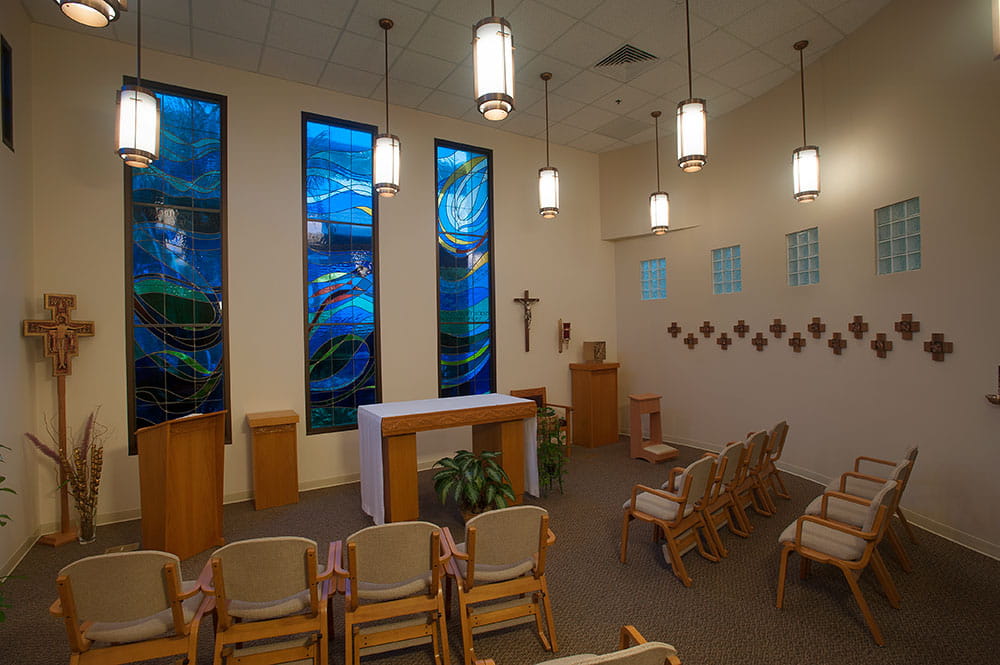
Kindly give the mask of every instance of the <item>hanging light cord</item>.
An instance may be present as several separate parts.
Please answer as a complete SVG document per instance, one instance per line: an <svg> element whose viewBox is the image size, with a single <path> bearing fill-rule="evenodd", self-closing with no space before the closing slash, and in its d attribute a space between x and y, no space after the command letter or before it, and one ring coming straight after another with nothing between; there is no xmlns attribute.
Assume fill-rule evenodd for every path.
<svg viewBox="0 0 1000 665"><path fill-rule="evenodd" d="M496 16L495 9L495 5L494 0L491 0L491 16Z"/></svg>
<svg viewBox="0 0 1000 665"><path fill-rule="evenodd" d="M655 112L654 117L655 129L656 159L657 187L657 192L661 191L660 180L659 146L658 122L659 112Z"/></svg>
<svg viewBox="0 0 1000 665"><path fill-rule="evenodd" d="M687 60L688 68L689 90L689 99L693 97L692 69L691 60L691 42L690 23L689 0L685 0L686 14L687 46Z"/></svg>
<svg viewBox="0 0 1000 665"><path fill-rule="evenodd" d="M549 140L549 115L548 92L548 78L544 79L545 89L545 115L546 137L546 167L550 167Z"/></svg>
<svg viewBox="0 0 1000 665"><path fill-rule="evenodd" d="M388 28L384 28L384 48L385 70L385 104L386 126L386 133L390 134L389 123L389 86L388 53Z"/></svg>
<svg viewBox="0 0 1000 665"><path fill-rule="evenodd" d="M800 57L800 85L801 95L802 117L803 145L808 145L806 138L806 113L804 87L804 59L803 54L804 46L802 49L798 49Z"/></svg>
<svg viewBox="0 0 1000 665"><path fill-rule="evenodd" d="M137 20L137 87L141 87L141 38L142 34L141 11L141 0L136 0Z"/></svg>

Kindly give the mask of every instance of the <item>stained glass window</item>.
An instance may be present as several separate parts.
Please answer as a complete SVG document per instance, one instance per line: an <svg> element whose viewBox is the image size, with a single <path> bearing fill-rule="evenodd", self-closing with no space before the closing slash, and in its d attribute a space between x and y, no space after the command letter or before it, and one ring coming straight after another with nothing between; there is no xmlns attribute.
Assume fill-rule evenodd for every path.
<svg viewBox="0 0 1000 665"><path fill-rule="evenodd" d="M380 401L376 318L376 212L372 178L372 145L376 127L303 113L303 179L306 256L305 314L308 433L354 428L357 424L357 407Z"/></svg>
<svg viewBox="0 0 1000 665"><path fill-rule="evenodd" d="M205 93L142 82L155 92L161 103L160 157L146 169L127 169L126 188L128 274L132 283L128 317L128 337L131 341L130 372L132 430L194 413L207 413L227 409L225 301L225 98Z"/></svg>
<svg viewBox="0 0 1000 665"><path fill-rule="evenodd" d="M443 397L495 392L492 253L492 151L436 139L435 146L436 159L438 271L439 395Z"/></svg>

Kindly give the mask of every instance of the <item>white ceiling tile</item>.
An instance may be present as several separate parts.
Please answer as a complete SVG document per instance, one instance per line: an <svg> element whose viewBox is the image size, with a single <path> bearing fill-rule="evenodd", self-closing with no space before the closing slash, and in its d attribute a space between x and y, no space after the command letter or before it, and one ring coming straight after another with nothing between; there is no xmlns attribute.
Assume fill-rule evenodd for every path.
<svg viewBox="0 0 1000 665"><path fill-rule="evenodd" d="M324 69L326 61L265 46L259 69L260 73L312 85L316 85Z"/></svg>
<svg viewBox="0 0 1000 665"><path fill-rule="evenodd" d="M265 7L242 0L214 0L210 2L202 1L193 3L193 24L200 29L261 44L264 40L270 11Z"/></svg>
<svg viewBox="0 0 1000 665"><path fill-rule="evenodd" d="M592 133L588 133L568 144L572 147L590 152L596 153L608 149L619 143L616 139Z"/></svg>
<svg viewBox="0 0 1000 665"><path fill-rule="evenodd" d="M696 76L693 82L692 91L695 97L706 99L711 110L712 100L730 91L730 87L709 77L703 76ZM673 114L678 103L685 99L689 98L689 88L686 83L676 88L663 97L663 102L670 101L669 108Z"/></svg>
<svg viewBox="0 0 1000 665"><path fill-rule="evenodd" d="M474 107L474 101L469 97L464 97L437 90L429 95L419 106L420 110L448 117L461 118L469 109Z"/></svg>
<svg viewBox="0 0 1000 665"><path fill-rule="evenodd" d="M653 69L631 81L630 85L641 90L657 95L663 94L667 91L687 82L687 72L685 68L672 61L667 60L660 63Z"/></svg>
<svg viewBox="0 0 1000 665"><path fill-rule="evenodd" d="M544 96L544 90L543 90L515 84L515 109L519 110L534 106L539 100L543 100ZM553 97L550 91L550 103Z"/></svg>
<svg viewBox="0 0 1000 665"><path fill-rule="evenodd" d="M464 66L460 65L437 87L441 90L457 96L467 96L471 99L474 95L473 78L473 74L471 66Z"/></svg>
<svg viewBox="0 0 1000 665"><path fill-rule="evenodd" d="M768 0L741 0L737 2L730 0L697 0L691 3L691 13L701 17L718 27L725 27L744 14L767 1Z"/></svg>
<svg viewBox="0 0 1000 665"><path fill-rule="evenodd" d="M360 97L369 97L377 86L381 85L383 80L382 76L333 63L328 63L318 83L320 86Z"/></svg>
<svg viewBox="0 0 1000 665"><path fill-rule="evenodd" d="M489 3L482 0L440 0L432 11L434 15L469 26L469 42L471 43L473 25L480 20L489 16L490 10ZM501 0L497 3L496 10L499 16L506 17L514 8L517 3L513 0Z"/></svg>
<svg viewBox="0 0 1000 665"><path fill-rule="evenodd" d="M712 33L707 37L693 44L691 57L693 70L700 72L708 72L736 58L744 55L751 50L751 46L721 29ZM673 61L683 67L687 66L687 53L683 51L674 57Z"/></svg>
<svg viewBox="0 0 1000 665"><path fill-rule="evenodd" d="M430 11L438 4L438 0L401 0L402 3L425 11Z"/></svg>
<svg viewBox="0 0 1000 665"><path fill-rule="evenodd" d="M655 128L651 126L633 135L627 139L627 143L634 145L638 145L655 141ZM650 158L654 159L654 154L650 153ZM655 159L653 163L655 169Z"/></svg>
<svg viewBox="0 0 1000 665"><path fill-rule="evenodd" d="M834 26L846 34L852 32L863 24L888 4L888 0L849 0L843 4L827 12L826 16Z"/></svg>
<svg viewBox="0 0 1000 665"><path fill-rule="evenodd" d="M755 8L730 24L726 30L754 46L759 46L768 42L813 19L817 16L815 12L796 0L770 0L766 3Z"/></svg>
<svg viewBox="0 0 1000 665"><path fill-rule="evenodd" d="M595 64L621 45L621 39L598 28L581 22L576 24L548 47L542 53L567 62L572 62L582 66L589 67Z"/></svg>
<svg viewBox="0 0 1000 665"><path fill-rule="evenodd" d="M171 53L187 57L191 57L191 32L190 27L169 21L143 16L143 49L149 49Z"/></svg>
<svg viewBox="0 0 1000 665"><path fill-rule="evenodd" d="M390 69L390 74L393 79L399 79L425 87L436 88L455 68L454 64L431 56L409 51L398 57Z"/></svg>
<svg viewBox="0 0 1000 665"><path fill-rule="evenodd" d="M471 28L433 15L427 18L420 30L409 43L408 48L418 52L437 57L455 63L460 63L471 54Z"/></svg>
<svg viewBox="0 0 1000 665"><path fill-rule="evenodd" d="M256 71L258 66L262 48L260 44L254 43L228 36L218 34L195 28L192 32L192 52L194 58L250 71Z"/></svg>
<svg viewBox="0 0 1000 665"><path fill-rule="evenodd" d="M615 119L619 115L604 110L594 106L586 106L563 119L565 123L587 130L589 132L598 128Z"/></svg>
<svg viewBox="0 0 1000 665"><path fill-rule="evenodd" d="M665 121L664 118L669 116L670 122L674 122L673 117L679 99L675 99L672 94L665 94L649 100L646 104L626 113L626 119L632 119L653 127L654 121L650 114L657 109L663 113L660 119L661 127Z"/></svg>
<svg viewBox="0 0 1000 665"><path fill-rule="evenodd" d="M798 41L804 39L809 40L809 45L803 54L807 57L817 52L828 48L842 39L844 35L829 22L823 18L817 18L804 24L766 44L760 47L760 50L784 65L798 67L799 54L792 46Z"/></svg>
<svg viewBox="0 0 1000 665"><path fill-rule="evenodd" d="M338 27L345 26L355 4L353 0L331 2L330 0L275 0L274 9L317 22Z"/></svg>
<svg viewBox="0 0 1000 665"><path fill-rule="evenodd" d="M586 20L589 24L597 26L623 39L627 39L645 30L653 24L657 27L661 27L666 24L664 20L667 15L674 15L676 7L662 0L632 0L628 3L612 2L603 2L599 5L588 15ZM683 21L683 12L680 17Z"/></svg>
<svg viewBox="0 0 1000 665"><path fill-rule="evenodd" d="M319 23L281 12L272 12L265 44L268 46L326 61L329 57L341 33L339 29L328 25Z"/></svg>
<svg viewBox="0 0 1000 665"><path fill-rule="evenodd" d="M744 56L714 70L710 74L711 78L731 87L738 87L768 74L783 67L781 63L758 50L754 50Z"/></svg>
<svg viewBox="0 0 1000 665"><path fill-rule="evenodd" d="M422 86L406 81L390 78L389 85L390 105L417 108L433 92L431 88ZM373 91L369 98L380 100L384 100L384 82L381 82Z"/></svg>
<svg viewBox="0 0 1000 665"><path fill-rule="evenodd" d="M620 87L608 94L596 99L593 105L616 114L620 115L625 113L647 103L653 96L653 95L634 86L627 84Z"/></svg>
<svg viewBox="0 0 1000 665"><path fill-rule="evenodd" d="M156 0L153 2L143 3L142 12L144 19L143 24L144 32L147 25L145 18L155 17L183 24L189 24L191 17L189 0Z"/></svg>
<svg viewBox="0 0 1000 665"><path fill-rule="evenodd" d="M802 0L802 2L816 11L824 14L845 3L846 0Z"/></svg>
<svg viewBox="0 0 1000 665"><path fill-rule="evenodd" d="M410 41L420 28L428 14L418 9L390 0L380 0L376 2L369 0L363 0L358 2L346 26L348 30L377 40L381 42L384 38L384 31L379 25L379 19L384 18L389 18L395 23L389 34L389 45L405 45Z"/></svg>
<svg viewBox="0 0 1000 665"><path fill-rule="evenodd" d="M709 118L717 118L737 108L750 101L751 97L737 90L731 90L713 99L708 106Z"/></svg>
<svg viewBox="0 0 1000 665"><path fill-rule="evenodd" d="M545 126L544 119L539 116L524 112L516 112L509 115L502 123L502 129L526 136L535 137L544 132Z"/></svg>
<svg viewBox="0 0 1000 665"><path fill-rule="evenodd" d="M385 65L384 58L384 44L382 40L375 40L350 32L344 31L330 59L334 63L356 68L365 71L378 74L383 74ZM402 50L389 42L389 60L391 64Z"/></svg>
<svg viewBox="0 0 1000 665"><path fill-rule="evenodd" d="M648 127L652 132L653 120L648 116L644 119L639 119L628 117L620 117L595 130L595 133L621 140L626 140L640 132L644 131Z"/></svg>
<svg viewBox="0 0 1000 665"><path fill-rule="evenodd" d="M679 8L668 14L668 20L659 25L651 25L644 29L629 40L630 43L662 59L666 59L686 50L686 31L683 8ZM707 37L718 28L714 25L695 15L691 16L691 30L692 44Z"/></svg>
<svg viewBox="0 0 1000 665"><path fill-rule="evenodd" d="M551 124L561 121L584 106L582 103L564 97L549 95L549 116ZM544 98L532 105L525 106L521 109L535 115L544 116L545 112L545 105Z"/></svg>
<svg viewBox="0 0 1000 665"><path fill-rule="evenodd" d="M550 126L549 130L550 140L551 143L566 145L586 134L586 131L570 125L557 123ZM544 139L544 130L536 137Z"/></svg>
<svg viewBox="0 0 1000 665"><path fill-rule="evenodd" d="M540 0L542 3L559 10L576 18L583 18L602 3L602 0Z"/></svg>
<svg viewBox="0 0 1000 665"><path fill-rule="evenodd" d="M783 66L782 68L750 82L746 84L739 86L739 91L751 97L757 97L792 77L797 75L797 72Z"/></svg>
<svg viewBox="0 0 1000 665"><path fill-rule="evenodd" d="M584 70L574 77L558 87L558 95L584 102L588 102L598 97L605 95L618 87L620 82L594 73L588 70Z"/></svg>
<svg viewBox="0 0 1000 665"><path fill-rule="evenodd" d="M539 78L541 73L548 72L553 74L549 87L551 94L569 80L577 75L583 70L579 67L553 58L543 53L529 60L515 62L516 74L516 86L521 87L525 86L544 90L544 82Z"/></svg>
<svg viewBox="0 0 1000 665"><path fill-rule="evenodd" d="M524 0L520 6L507 17L511 24L515 47L525 46L539 52L544 49L573 25L576 21L573 17L540 3L536 0Z"/></svg>

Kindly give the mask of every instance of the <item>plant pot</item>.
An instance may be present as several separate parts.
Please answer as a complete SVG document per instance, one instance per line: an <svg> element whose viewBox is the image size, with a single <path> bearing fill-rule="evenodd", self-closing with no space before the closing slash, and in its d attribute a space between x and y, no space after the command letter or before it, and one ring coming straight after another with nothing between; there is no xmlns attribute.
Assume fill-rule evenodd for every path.
<svg viewBox="0 0 1000 665"><path fill-rule="evenodd" d="M78 542L82 545L90 544L96 541L96 522L93 514L80 514L79 521Z"/></svg>

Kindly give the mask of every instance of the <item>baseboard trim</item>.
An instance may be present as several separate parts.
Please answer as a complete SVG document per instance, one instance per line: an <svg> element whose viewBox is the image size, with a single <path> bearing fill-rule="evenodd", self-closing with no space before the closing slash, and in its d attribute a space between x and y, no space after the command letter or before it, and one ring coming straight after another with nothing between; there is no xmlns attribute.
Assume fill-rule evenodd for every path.
<svg viewBox="0 0 1000 665"><path fill-rule="evenodd" d="M33 546L44 531L40 528L35 530L9 558L0 569L0 578L7 576L17 567Z"/></svg>

